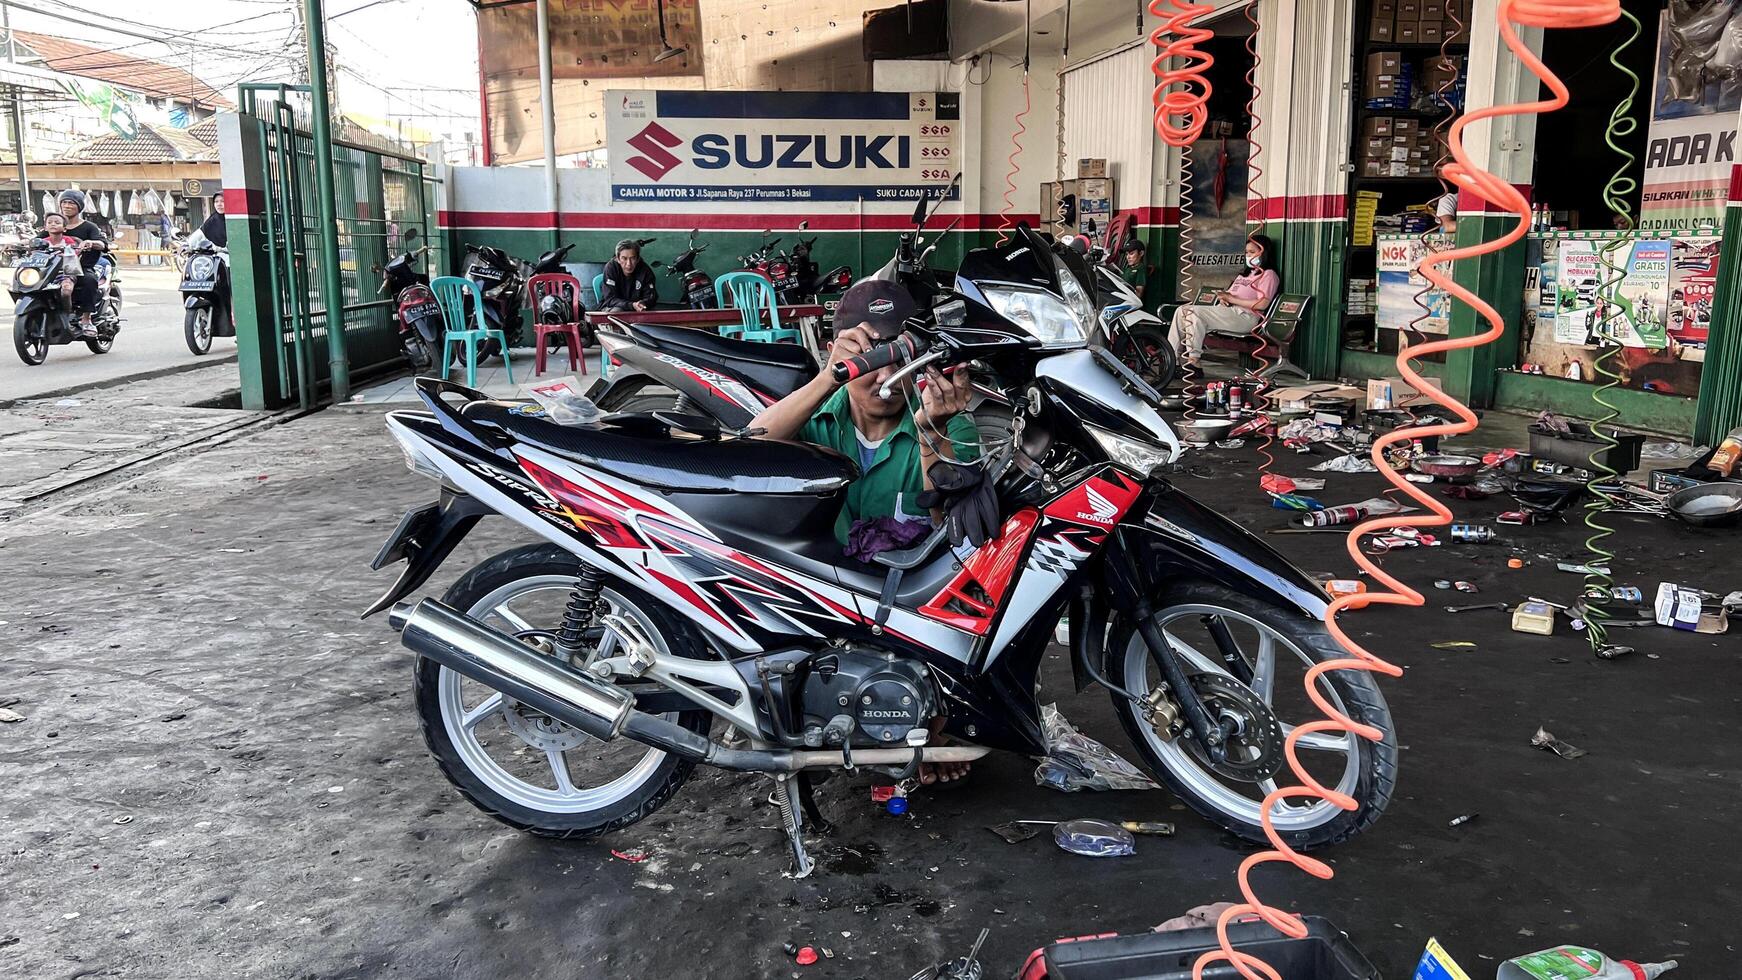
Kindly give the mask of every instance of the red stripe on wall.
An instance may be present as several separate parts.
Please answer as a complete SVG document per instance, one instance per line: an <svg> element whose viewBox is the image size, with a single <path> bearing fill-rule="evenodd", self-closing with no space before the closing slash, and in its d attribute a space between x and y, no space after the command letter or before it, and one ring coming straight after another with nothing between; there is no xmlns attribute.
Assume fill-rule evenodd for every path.
<svg viewBox="0 0 1742 980"><path fill-rule="evenodd" d="M1729 188L1727 201L1733 203L1742 201L1742 165L1734 165L1731 171Z"/></svg>
<svg viewBox="0 0 1742 980"><path fill-rule="evenodd" d="M222 192L227 215L236 216L253 216L263 214L265 210L264 192L258 189L244 188L224 188Z"/></svg>
<svg viewBox="0 0 1742 980"><path fill-rule="evenodd" d="M1343 219L1347 213L1346 196L1342 194L1269 197L1248 202L1248 221L1310 220Z"/></svg>
<svg viewBox="0 0 1742 980"><path fill-rule="evenodd" d="M541 211L445 211L438 212L438 225L448 228L511 228L546 230L556 226L553 217L560 217L560 227L575 229L608 229L615 230L660 229L685 230L693 228L718 231L761 231L777 221L781 227L805 219L812 230L837 231L903 231L913 227L910 215L818 213L744 214L740 213L604 212L564 212L557 216ZM1001 222L997 214L968 214L957 225L958 230L996 230ZM1038 223L1038 214L1016 214L1010 220ZM933 228L943 226L951 216L945 215L933 220Z"/></svg>

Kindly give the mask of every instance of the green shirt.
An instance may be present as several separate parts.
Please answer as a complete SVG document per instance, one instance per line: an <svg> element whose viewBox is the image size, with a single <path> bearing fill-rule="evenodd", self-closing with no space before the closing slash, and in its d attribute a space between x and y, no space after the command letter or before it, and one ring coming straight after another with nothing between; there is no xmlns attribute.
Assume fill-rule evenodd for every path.
<svg viewBox="0 0 1742 980"><path fill-rule="evenodd" d="M836 522L835 535L844 547L854 520L893 516L898 508L909 517L928 517L915 502L925 488L920 465L921 446L912 413L904 413L898 426L883 439L871 463L847 489L844 505ZM857 462L860 458L859 436L852 420L847 388L842 387L827 398L801 430L798 439L834 449ZM978 429L969 413L963 411L952 418L945 427L955 460L971 461L979 456Z"/></svg>
<svg viewBox="0 0 1742 980"><path fill-rule="evenodd" d="M1151 268L1145 261L1135 266L1121 266L1120 273L1125 282L1140 292L1142 308L1154 314L1159 306L1159 291L1151 291L1145 288Z"/></svg>

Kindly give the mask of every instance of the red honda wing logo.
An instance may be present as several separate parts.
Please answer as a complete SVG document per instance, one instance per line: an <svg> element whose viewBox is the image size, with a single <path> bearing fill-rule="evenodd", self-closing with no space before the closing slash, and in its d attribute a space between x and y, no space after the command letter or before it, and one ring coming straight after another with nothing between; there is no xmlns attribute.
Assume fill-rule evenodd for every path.
<svg viewBox="0 0 1742 980"><path fill-rule="evenodd" d="M1045 509L1045 514L1049 517L1105 529L1113 527L1131 506L1140 491L1141 487L1115 472L1108 472L1106 476L1096 476L1056 500Z"/></svg>

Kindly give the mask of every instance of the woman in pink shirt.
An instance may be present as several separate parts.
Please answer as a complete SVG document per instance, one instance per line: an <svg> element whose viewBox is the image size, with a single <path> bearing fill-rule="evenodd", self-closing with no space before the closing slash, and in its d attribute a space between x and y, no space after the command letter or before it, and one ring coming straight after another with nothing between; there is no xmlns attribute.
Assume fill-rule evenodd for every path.
<svg viewBox="0 0 1742 980"><path fill-rule="evenodd" d="M1245 249L1247 271L1235 279L1226 290L1217 291L1214 303L1183 305L1175 311L1172 322L1174 343L1183 360L1196 363L1201 354L1205 336L1211 332L1226 334L1251 334L1260 326L1261 319L1280 289L1280 277L1276 269L1275 244L1268 236L1257 234L1249 237Z"/></svg>

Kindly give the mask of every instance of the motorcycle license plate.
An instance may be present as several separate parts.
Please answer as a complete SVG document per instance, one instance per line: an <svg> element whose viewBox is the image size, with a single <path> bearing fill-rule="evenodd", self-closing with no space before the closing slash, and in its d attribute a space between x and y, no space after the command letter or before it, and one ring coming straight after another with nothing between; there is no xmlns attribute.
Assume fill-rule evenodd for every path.
<svg viewBox="0 0 1742 980"><path fill-rule="evenodd" d="M701 289L690 292L687 297L688 302L692 305L711 305L714 300L714 293L712 289Z"/></svg>
<svg viewBox="0 0 1742 980"><path fill-rule="evenodd" d="M205 292L213 290L216 285L216 281L211 279L199 280L188 279L182 282L180 290L184 292Z"/></svg>
<svg viewBox="0 0 1742 980"><path fill-rule="evenodd" d="M407 319L416 319L428 316L438 315L440 311L439 304L433 301L409 306L402 311L402 315Z"/></svg>

